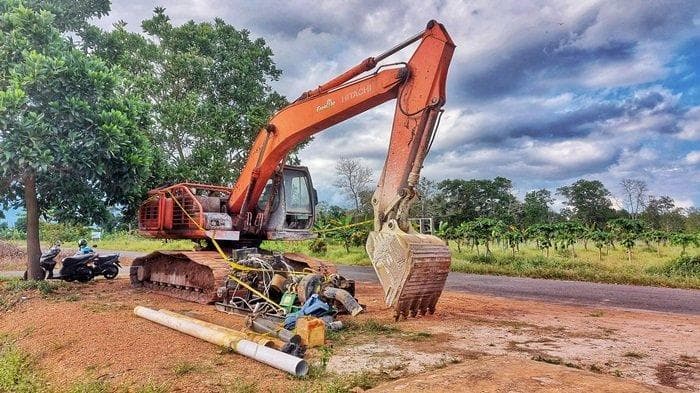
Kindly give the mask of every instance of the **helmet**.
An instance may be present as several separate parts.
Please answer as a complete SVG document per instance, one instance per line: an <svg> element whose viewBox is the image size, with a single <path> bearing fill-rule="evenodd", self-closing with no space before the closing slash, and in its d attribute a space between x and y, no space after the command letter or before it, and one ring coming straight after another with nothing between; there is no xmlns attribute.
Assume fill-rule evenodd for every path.
<svg viewBox="0 0 700 393"><path fill-rule="evenodd" d="M88 244L87 240L85 239L80 239L78 243L78 246L82 248L82 247L86 247Z"/></svg>

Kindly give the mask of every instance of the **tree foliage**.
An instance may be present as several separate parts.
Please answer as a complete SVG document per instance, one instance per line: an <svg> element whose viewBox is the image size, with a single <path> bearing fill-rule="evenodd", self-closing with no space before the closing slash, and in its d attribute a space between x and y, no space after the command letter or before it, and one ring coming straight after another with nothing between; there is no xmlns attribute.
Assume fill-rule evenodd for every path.
<svg viewBox="0 0 700 393"><path fill-rule="evenodd" d="M4 60L0 63L0 183L7 185L0 188L0 200L4 205L23 206L27 209L27 232L29 260L39 262L38 228L39 214L51 212L53 217L65 221L89 223L102 221L108 214L108 206L129 204L140 198L142 181L150 174L151 157L149 141L141 131L148 126L147 104L131 93L127 77L118 69L112 68L99 59L75 48L70 41L62 36L54 15L44 10L34 10L14 1L0 2L0 51Z"/></svg>
<svg viewBox="0 0 700 393"><path fill-rule="evenodd" d="M522 225L526 227L535 224L550 221L552 215L551 212L550 207L554 201L551 192L545 189L541 189L526 193L523 205L523 212Z"/></svg>
<svg viewBox="0 0 700 393"><path fill-rule="evenodd" d="M574 218L578 219L588 226L594 225L598 228L602 228L613 213L612 209L611 194L599 180L591 180L581 179L570 185L558 188L556 192L566 198L565 204L570 207Z"/></svg>
<svg viewBox="0 0 700 393"><path fill-rule="evenodd" d="M512 193L512 182L508 179L501 177L497 177L492 180L484 179L461 180L463 179L445 180L438 184L439 193L436 199L438 213L454 227L463 221L470 221L480 217L491 218L509 223L515 223L519 214L521 206L517 199Z"/></svg>
<svg viewBox="0 0 700 393"><path fill-rule="evenodd" d="M269 83L279 77L281 73L272 59L272 52L262 38L252 39L248 30L238 30L218 18L212 23L191 21L175 27L163 8L157 7L150 19L143 21L142 26L146 36L127 31L124 23L117 24L113 31L88 36L90 49L111 64L118 65L132 73L140 94L153 103L150 115L154 122L150 132L153 141L164 153L165 164L161 174L164 181L192 180L217 184L229 184L234 182L243 166L252 141L274 112L286 103L285 99L271 89Z"/></svg>

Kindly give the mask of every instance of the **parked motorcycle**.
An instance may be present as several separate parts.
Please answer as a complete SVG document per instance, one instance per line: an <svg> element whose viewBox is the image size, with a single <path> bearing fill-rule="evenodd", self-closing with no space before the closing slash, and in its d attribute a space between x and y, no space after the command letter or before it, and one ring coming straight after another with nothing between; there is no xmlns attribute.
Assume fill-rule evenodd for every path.
<svg viewBox="0 0 700 393"><path fill-rule="evenodd" d="M61 260L62 265L58 276L54 276L54 271L56 264L55 258L60 252L60 243L56 242L47 252L41 255L40 262L44 277L50 279L61 279L67 281L71 281L88 282L96 276L101 275L110 280L116 278L119 272L120 264L118 260L119 254L100 255L93 252L83 254L79 253ZM25 271L24 278L27 279L27 271Z"/></svg>
<svg viewBox="0 0 700 393"><path fill-rule="evenodd" d="M118 260L120 254L109 254L107 255L97 255L93 261L93 272L95 276L102 275L107 279L112 279L116 278L119 272L119 268L122 268Z"/></svg>

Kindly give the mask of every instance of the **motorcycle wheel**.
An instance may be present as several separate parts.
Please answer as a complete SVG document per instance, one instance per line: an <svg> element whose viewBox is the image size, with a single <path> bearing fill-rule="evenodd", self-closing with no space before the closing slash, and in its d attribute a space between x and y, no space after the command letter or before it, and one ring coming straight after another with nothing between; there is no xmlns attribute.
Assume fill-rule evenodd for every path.
<svg viewBox="0 0 700 393"><path fill-rule="evenodd" d="M111 280L117 277L117 276L119 272L118 268L115 266L109 266L104 269L103 274L105 278Z"/></svg>
<svg viewBox="0 0 700 393"><path fill-rule="evenodd" d="M75 277L79 282L84 283L89 282L93 277L93 272L91 269L87 268L78 268L76 272Z"/></svg>

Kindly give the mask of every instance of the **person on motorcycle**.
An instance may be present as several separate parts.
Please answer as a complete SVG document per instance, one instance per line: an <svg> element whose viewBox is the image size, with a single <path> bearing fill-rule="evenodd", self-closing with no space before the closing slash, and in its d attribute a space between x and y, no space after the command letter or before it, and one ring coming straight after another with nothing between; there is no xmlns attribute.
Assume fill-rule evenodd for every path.
<svg viewBox="0 0 700 393"><path fill-rule="evenodd" d="M80 250L76 253L79 254L89 254L94 252L94 251L88 244L87 240L85 239L80 239L78 243L79 249Z"/></svg>

